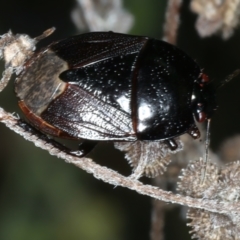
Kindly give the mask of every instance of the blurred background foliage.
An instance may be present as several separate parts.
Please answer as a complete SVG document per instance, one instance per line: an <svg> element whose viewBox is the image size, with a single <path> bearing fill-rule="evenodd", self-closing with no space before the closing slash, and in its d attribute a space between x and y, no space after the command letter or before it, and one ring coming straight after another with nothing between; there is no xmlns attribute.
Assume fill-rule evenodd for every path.
<svg viewBox="0 0 240 240"><path fill-rule="evenodd" d="M114 187L97 180L83 171L60 160L37 148L31 143L25 141L19 136L0 124L0 235L0 240L25 240L29 239L40 240L75 240L79 239L90 240L102 239L107 240L130 240L149 239L149 234L151 214L151 199L126 189ZM76 4L74 0L41 0L1 1L0 12L0 35L11 29L15 33L26 33L33 37L37 36L50 27L54 26L58 29L53 35L41 42L38 46L44 46L53 41L78 33L70 18L70 13ZM196 17L189 9L189 1L184 1L181 14L181 23L178 38L178 46L185 51L197 61L216 84L223 79L234 70L240 67L240 31L236 31L233 37L226 41L217 36L201 39L197 34L194 27ZM219 108L212 121L211 140L213 150L217 152L223 140L240 132L240 78L233 81L218 91L217 98ZM126 0L123 5L135 16L135 24L131 31L132 34L145 35L161 39L166 4L166 0ZM124 174L129 175L131 170L124 158L123 154L113 148L112 144L105 143L98 146L89 156L99 163L110 167ZM166 223L165 227L166 239L188 239L187 229L181 217L179 208L175 208L166 215ZM13 80L0 96L0 103L6 110L21 115L13 89L14 89ZM3 63L1 62L0 68L3 69ZM142 180L146 182L151 182L147 179Z"/></svg>

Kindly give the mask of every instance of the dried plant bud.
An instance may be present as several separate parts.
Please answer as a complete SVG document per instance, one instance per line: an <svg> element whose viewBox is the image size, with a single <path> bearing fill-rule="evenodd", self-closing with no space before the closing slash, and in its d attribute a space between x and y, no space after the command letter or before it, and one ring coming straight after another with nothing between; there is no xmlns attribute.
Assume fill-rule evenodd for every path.
<svg viewBox="0 0 240 240"><path fill-rule="evenodd" d="M24 34L20 34L14 35L10 30L9 32L1 36L0 37L0 56L5 60L6 68L11 67L17 72L20 72L22 69L22 67L26 60L29 55L30 57L35 49L35 44L36 44L35 40Z"/></svg>
<svg viewBox="0 0 240 240"><path fill-rule="evenodd" d="M129 31L133 24L134 20L133 16L123 8L122 4L122 0L78 0L78 5L72 12L72 19L75 24L80 30L99 31L106 31L113 30L119 32L125 33Z"/></svg>
<svg viewBox="0 0 240 240"><path fill-rule="evenodd" d="M204 192L203 197L207 199L212 199L217 200L223 202L234 202L239 201L240 193L240 161L236 161L226 165L219 173L218 180L217 184L214 184L211 186Z"/></svg>
<svg viewBox="0 0 240 240"><path fill-rule="evenodd" d="M240 187L240 161L237 161L230 163L225 166L221 171L220 174L220 181L223 182L227 182L235 185L239 185Z"/></svg>
<svg viewBox="0 0 240 240"><path fill-rule="evenodd" d="M213 200L220 202L233 202L239 201L240 191L240 162L238 161L225 166L222 170L218 170L217 166L212 163L208 165L205 180L202 184L201 178L202 180L201 174L204 164L203 160L199 161L191 162L186 169L181 172L183 172L180 183L178 183L178 188L181 193L192 197ZM193 238L208 240L221 240L240 239L240 224L239 226L240 216L233 214L222 214L214 213L199 209L190 208L186 217L192 221L187 225L192 227L192 231L191 231Z"/></svg>
<svg viewBox="0 0 240 240"><path fill-rule="evenodd" d="M211 187L204 195L208 198L213 198L218 200L222 202L239 202L240 196L240 161L236 161L226 165L221 171L219 177L219 182L217 186L215 188ZM230 211L228 216L229 216L234 224L238 225L239 229L240 230L240 226L239 224L240 220L240 216L233 214ZM240 236L240 231L238 232Z"/></svg>
<svg viewBox="0 0 240 240"><path fill-rule="evenodd" d="M175 138L178 148L172 152L170 149L164 142L144 142L140 141L132 142L115 142L114 147L120 150L126 152L125 157L133 168L134 173L131 177L138 178L143 174L149 177L154 177L161 174L165 171L167 166L170 162L170 155L177 152L182 150L183 146L182 142L177 138Z"/></svg>
<svg viewBox="0 0 240 240"><path fill-rule="evenodd" d="M234 28L236 28L239 22L240 10L240 0L191 0L191 10L199 15L197 20L196 27L198 32L201 37L206 37L216 33L221 32L223 38L226 39L230 37L233 33Z"/></svg>
<svg viewBox="0 0 240 240"><path fill-rule="evenodd" d="M11 31L5 34L0 36L0 58L3 58L5 62L5 71L4 71L2 79L0 81L0 91L2 91L5 87L10 79L12 74L14 73L18 74L22 71L24 64L28 58L29 58L33 55L35 48L36 43L40 40L50 35L55 29L56 28L51 28L47 30L42 34L42 35L36 38L30 38L28 35L24 34L18 34L14 35Z"/></svg>
<svg viewBox="0 0 240 240"><path fill-rule="evenodd" d="M181 172L181 176L179 177L180 181L178 182L178 186L177 188L180 193L184 195L193 197L198 198L202 198L203 196L204 191L214 184L217 184L218 178L218 170L217 166L211 163L208 164L205 175L205 179L203 182L202 178L202 174L205 167L205 164L203 159L202 158L198 161L192 161L188 164L187 168L182 170Z"/></svg>
<svg viewBox="0 0 240 240"><path fill-rule="evenodd" d="M233 236L233 230L235 230L235 226L231 221L228 216L225 216L221 214L212 213L207 211L198 209L190 208L187 214L187 218L191 220L191 222L187 225L191 227L193 231L189 231L193 238L195 238L201 240L231 240L236 239L234 240L240 239L235 233Z"/></svg>
<svg viewBox="0 0 240 240"><path fill-rule="evenodd" d="M185 134L180 136L180 138L183 143L185 151L181 151L171 156L171 160L172 160L168 167L168 171L164 173L164 177L169 181L176 183L180 172L183 168L187 168L186 167L189 162L189 159L195 159L197 155L198 156L201 156L205 150L205 148L204 144L202 144L197 140L193 141L191 137L187 134ZM210 157L211 155L211 160L213 160L213 162L218 162L220 161L216 154L215 154L209 149ZM205 133L203 129L203 125L199 124L198 125L199 130L200 128L201 134L201 138L204 139L206 138Z"/></svg>

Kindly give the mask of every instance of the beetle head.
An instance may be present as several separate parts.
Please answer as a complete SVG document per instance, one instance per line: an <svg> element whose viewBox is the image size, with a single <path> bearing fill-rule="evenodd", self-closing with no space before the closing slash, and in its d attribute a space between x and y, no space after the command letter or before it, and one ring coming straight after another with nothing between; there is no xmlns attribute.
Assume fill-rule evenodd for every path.
<svg viewBox="0 0 240 240"><path fill-rule="evenodd" d="M206 120L206 119L210 119L213 113L217 108L217 105L215 100L216 96L215 93L215 89L212 84L212 83L209 82L209 78L206 74L202 73L199 79L194 83L194 87L192 97L192 107L195 118L198 122L202 122Z"/></svg>

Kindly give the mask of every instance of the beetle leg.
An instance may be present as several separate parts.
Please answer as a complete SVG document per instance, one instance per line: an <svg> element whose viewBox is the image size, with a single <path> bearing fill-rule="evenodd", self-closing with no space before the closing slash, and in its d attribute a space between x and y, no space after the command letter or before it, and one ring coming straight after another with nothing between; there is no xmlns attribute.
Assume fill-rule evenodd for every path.
<svg viewBox="0 0 240 240"><path fill-rule="evenodd" d="M79 146L79 150L74 151L71 149L58 142L53 139L50 138L46 135L37 130L29 124L21 119L19 119L17 124L27 132L28 132L47 143L52 145L53 147L65 152L65 153L79 157L82 157L89 153L94 147L97 143L98 142L92 141L83 141Z"/></svg>
<svg viewBox="0 0 240 240"><path fill-rule="evenodd" d="M203 109L199 108L197 108L194 113L195 119L199 122L201 123L205 121L207 117L205 111L204 113Z"/></svg>
<svg viewBox="0 0 240 240"><path fill-rule="evenodd" d="M196 120L201 123L205 121L207 117L206 113L204 111L204 106L203 104L199 102L196 106L194 110L193 111L194 115Z"/></svg>
<svg viewBox="0 0 240 240"><path fill-rule="evenodd" d="M199 130L196 125L195 125L191 127L187 132L193 139L198 139L201 135Z"/></svg>
<svg viewBox="0 0 240 240"><path fill-rule="evenodd" d="M90 141L86 140L84 141L80 144L79 145L79 149L76 151L70 151L69 153L73 155L75 155L81 157L86 155L95 147L98 142L96 141Z"/></svg>
<svg viewBox="0 0 240 240"><path fill-rule="evenodd" d="M164 144L165 142L172 151L173 151L177 149L178 147L178 145L174 139L173 138L171 139L164 140Z"/></svg>

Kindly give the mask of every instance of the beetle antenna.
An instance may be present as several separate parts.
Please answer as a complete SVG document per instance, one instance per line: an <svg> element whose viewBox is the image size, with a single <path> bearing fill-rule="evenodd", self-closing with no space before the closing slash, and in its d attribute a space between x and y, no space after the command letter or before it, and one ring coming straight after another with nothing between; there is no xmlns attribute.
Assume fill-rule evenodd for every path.
<svg viewBox="0 0 240 240"><path fill-rule="evenodd" d="M240 69L235 70L233 73L232 73L225 78L227 79L225 79L221 82L220 83L217 87L216 89L218 89L225 85L227 83L240 74Z"/></svg>
<svg viewBox="0 0 240 240"><path fill-rule="evenodd" d="M210 138L210 125L211 119L207 119L207 126L206 133L205 148L205 153L204 166L202 170L201 183L203 184L205 180L206 173L208 165L209 156L209 152Z"/></svg>
<svg viewBox="0 0 240 240"><path fill-rule="evenodd" d="M202 170L201 181L202 185L204 183L206 175L206 173L208 165L209 154L210 136L210 125L211 119L207 119L206 139L205 142L205 153L204 166ZM216 89L218 89L220 88L229 82L234 78L240 74L240 69L239 68L225 78L227 79L225 79L218 85Z"/></svg>

